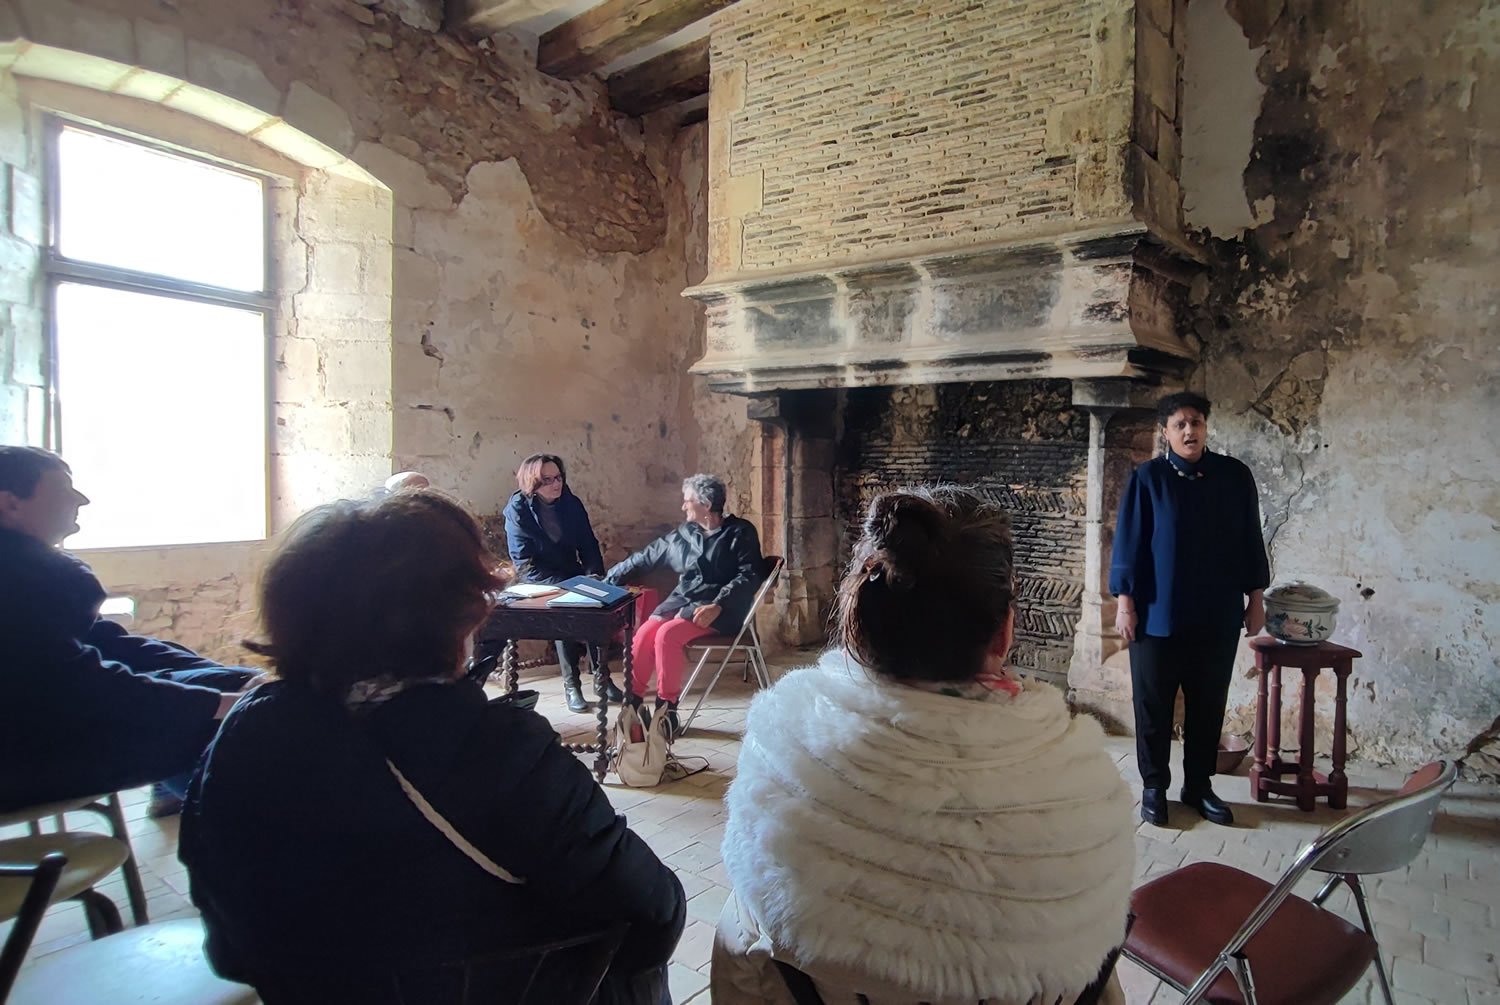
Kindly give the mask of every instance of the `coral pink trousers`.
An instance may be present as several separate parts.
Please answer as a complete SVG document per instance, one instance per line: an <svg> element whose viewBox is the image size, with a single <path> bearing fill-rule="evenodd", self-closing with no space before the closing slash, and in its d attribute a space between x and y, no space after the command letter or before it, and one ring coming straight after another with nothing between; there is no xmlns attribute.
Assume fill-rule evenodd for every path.
<svg viewBox="0 0 1500 1005"><path fill-rule="evenodd" d="M642 695L653 674L657 675L657 698L675 703L680 695L686 659L683 647L694 639L715 634L711 628L700 627L688 619L650 617L638 627L633 638L632 648L633 668L631 687L634 694Z"/></svg>

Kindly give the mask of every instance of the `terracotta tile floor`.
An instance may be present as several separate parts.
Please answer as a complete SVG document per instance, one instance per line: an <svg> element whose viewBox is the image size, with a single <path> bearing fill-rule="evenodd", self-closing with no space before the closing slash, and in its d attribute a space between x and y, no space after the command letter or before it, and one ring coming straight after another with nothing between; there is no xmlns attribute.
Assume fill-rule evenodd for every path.
<svg viewBox="0 0 1500 1005"><path fill-rule="evenodd" d="M1444 803L1432 838L1415 864L1402 873L1375 879L1371 888L1377 930L1391 970L1398 1005L1496 1005L1500 1000L1496 955L1500 950L1500 790L1461 783ZM731 669L675 752L687 761L703 757L709 770L657 789L629 789L611 777L605 784L611 799L635 829L679 874L689 897L689 923L670 969L674 1001L706 1005L712 930L729 889L718 851L725 819L721 799L733 776L745 710L755 688ZM1250 802L1243 765L1238 776L1218 779L1217 792L1236 806L1237 824L1232 828L1215 827L1176 807L1170 827L1139 826L1137 878L1146 878L1197 860L1217 860L1269 877L1281 871L1304 842L1341 815L1323 808L1306 815L1288 804ZM154 821L145 816L145 789L125 794L131 837L141 862L153 921L192 915L183 868L176 859L177 820ZM538 709L549 716L566 739L583 741L594 720L565 711L555 668L543 668L523 677L524 685L542 691ZM33 956L54 952L87 939L81 908L72 903L51 908L36 941ZM1357 763L1351 766L1352 805L1363 805L1400 785L1402 772ZM1181 998L1129 964L1121 964L1121 974L1131 1005L1171 1005ZM1129 785L1139 794L1132 741L1112 738L1109 747ZM1372 975L1345 1000L1354 1003L1379 1002ZM122 882L116 878L100 888L125 907ZM81 815L70 826L98 826ZM1346 893L1333 901L1341 909L1348 908Z"/></svg>

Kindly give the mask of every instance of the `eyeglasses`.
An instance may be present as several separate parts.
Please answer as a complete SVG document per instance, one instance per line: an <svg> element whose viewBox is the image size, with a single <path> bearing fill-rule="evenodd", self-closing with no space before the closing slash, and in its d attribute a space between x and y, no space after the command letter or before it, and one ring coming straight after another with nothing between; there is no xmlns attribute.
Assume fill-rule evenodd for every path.
<svg viewBox="0 0 1500 1005"><path fill-rule="evenodd" d="M563 483L564 479L560 474L559 476L545 476L540 478L538 483L539 487L546 487Z"/></svg>

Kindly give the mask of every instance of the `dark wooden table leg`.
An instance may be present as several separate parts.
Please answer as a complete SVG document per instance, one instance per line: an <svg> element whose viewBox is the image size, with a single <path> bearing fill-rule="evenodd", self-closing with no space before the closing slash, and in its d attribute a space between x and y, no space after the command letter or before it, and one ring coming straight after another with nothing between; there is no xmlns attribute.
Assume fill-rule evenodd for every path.
<svg viewBox="0 0 1500 1005"><path fill-rule="evenodd" d="M507 639L503 652L503 664L507 693L515 693L518 688L518 679L519 667L517 643L515 639Z"/></svg>
<svg viewBox="0 0 1500 1005"><path fill-rule="evenodd" d="M1318 668L1303 668L1303 684L1301 698L1297 797L1298 808L1304 811L1312 811L1315 807L1316 798L1314 770L1314 755L1315 751L1314 722L1315 687Z"/></svg>
<svg viewBox="0 0 1500 1005"><path fill-rule="evenodd" d="M592 663L595 692L597 699L597 736L598 752L595 759L595 772L597 780L601 783L607 773L609 764L608 723L608 702L606 683L608 679L608 667L606 645L591 646L589 651Z"/></svg>
<svg viewBox="0 0 1500 1005"><path fill-rule="evenodd" d="M1345 772L1346 752L1346 722L1347 680L1352 671L1352 660L1342 660L1334 668L1336 680L1335 717L1332 750L1332 769L1328 780L1330 785L1329 806L1334 809L1345 809L1347 805L1348 780Z"/></svg>
<svg viewBox="0 0 1500 1005"><path fill-rule="evenodd" d="M622 651L622 667L624 700L628 703L633 695L633 637L636 625L636 614L634 601L631 603L627 616Z"/></svg>
<svg viewBox="0 0 1500 1005"><path fill-rule="evenodd" d="M1270 704L1267 718L1268 742L1268 769L1274 777L1279 777L1281 766L1280 752L1281 748L1281 740L1280 736L1282 715L1281 668L1278 663L1269 667L1267 671L1270 675L1269 694Z"/></svg>
<svg viewBox="0 0 1500 1005"><path fill-rule="evenodd" d="M1259 667L1257 677L1257 695L1254 734L1254 762L1249 775L1252 796L1258 802L1266 802L1268 793L1262 788L1262 779L1267 767L1267 732L1268 668Z"/></svg>

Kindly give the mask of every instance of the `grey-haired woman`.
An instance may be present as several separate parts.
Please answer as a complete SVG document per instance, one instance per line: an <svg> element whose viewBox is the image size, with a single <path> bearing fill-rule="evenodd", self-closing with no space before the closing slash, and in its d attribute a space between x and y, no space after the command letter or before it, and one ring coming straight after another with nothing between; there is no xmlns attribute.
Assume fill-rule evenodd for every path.
<svg viewBox="0 0 1500 1005"><path fill-rule="evenodd" d="M654 672L657 677L657 711L665 706L674 734L677 730L676 711L685 663L683 647L694 639L711 634L732 634L744 620L765 572L757 532L749 521L724 513L727 492L721 479L698 473L682 482L682 507L686 522L611 568L605 578L618 584L660 568L669 568L679 576L678 584L634 634L632 689L636 702Z"/></svg>

